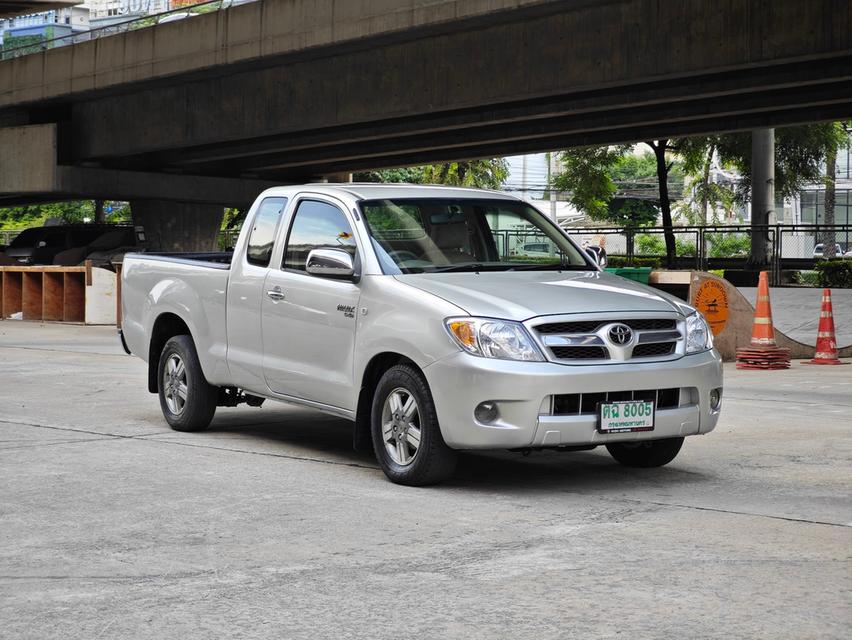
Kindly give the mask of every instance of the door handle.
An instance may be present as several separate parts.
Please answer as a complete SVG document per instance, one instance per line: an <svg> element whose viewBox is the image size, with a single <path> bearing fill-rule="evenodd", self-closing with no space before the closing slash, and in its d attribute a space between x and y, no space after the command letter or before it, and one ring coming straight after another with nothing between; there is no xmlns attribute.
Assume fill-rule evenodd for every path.
<svg viewBox="0 0 852 640"><path fill-rule="evenodd" d="M269 298L275 301L279 301L285 299L285 294L281 291L279 287L274 288L269 290L268 289L266 293Z"/></svg>

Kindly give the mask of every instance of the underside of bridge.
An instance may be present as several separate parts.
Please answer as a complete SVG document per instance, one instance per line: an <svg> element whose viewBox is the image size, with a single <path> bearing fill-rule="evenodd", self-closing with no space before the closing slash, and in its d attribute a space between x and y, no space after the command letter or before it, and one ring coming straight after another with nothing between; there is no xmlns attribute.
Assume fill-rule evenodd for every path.
<svg viewBox="0 0 852 640"><path fill-rule="evenodd" d="M151 197L192 201L236 203L266 184L308 181L333 173L461 159L838 119L852 117L852 3L842 0L736 0L671 2L666 0L263 0L217 13L0 62L0 121L22 141L26 130L42 124L41 145L4 147L0 178L0 202L27 201L64 196L138 198L140 189ZM16 187L8 161L25 159L54 169L51 178Z"/></svg>

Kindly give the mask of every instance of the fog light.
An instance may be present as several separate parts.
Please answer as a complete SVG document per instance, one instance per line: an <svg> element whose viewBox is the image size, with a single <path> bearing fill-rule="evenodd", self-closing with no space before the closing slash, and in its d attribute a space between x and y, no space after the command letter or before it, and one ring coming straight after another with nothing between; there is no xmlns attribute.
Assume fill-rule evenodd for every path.
<svg viewBox="0 0 852 640"><path fill-rule="evenodd" d="M717 388L710 391L710 405L712 410L718 410L720 406L721 402L721 388Z"/></svg>
<svg viewBox="0 0 852 640"><path fill-rule="evenodd" d="M486 424L491 423L498 419L499 415L499 411L496 402L491 401L487 401L479 404L474 411L474 417L478 422Z"/></svg>

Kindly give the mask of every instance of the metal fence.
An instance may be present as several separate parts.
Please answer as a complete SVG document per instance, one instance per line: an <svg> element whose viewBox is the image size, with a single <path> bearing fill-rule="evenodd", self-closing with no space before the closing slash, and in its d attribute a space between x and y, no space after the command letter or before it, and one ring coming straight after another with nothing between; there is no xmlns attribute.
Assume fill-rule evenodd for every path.
<svg viewBox="0 0 852 640"><path fill-rule="evenodd" d="M191 5L186 5L166 12L140 17L106 26L96 28L59 37L0 50L0 59L9 59L40 52L45 50L88 41L175 21L227 8L257 0L211 0Z"/></svg>
<svg viewBox="0 0 852 640"><path fill-rule="evenodd" d="M852 225L766 225L762 226L740 225L673 227L676 247L674 268L708 270L742 270L748 267L753 243L763 243L767 268L776 287L786 283L784 272L813 270L816 264L824 258L824 245L834 243L836 247L835 258L852 260ZM666 252L664 227L635 228L613 227L570 227L565 230L577 241L605 247L608 255L624 259L628 265L637 265L658 263L664 267Z"/></svg>

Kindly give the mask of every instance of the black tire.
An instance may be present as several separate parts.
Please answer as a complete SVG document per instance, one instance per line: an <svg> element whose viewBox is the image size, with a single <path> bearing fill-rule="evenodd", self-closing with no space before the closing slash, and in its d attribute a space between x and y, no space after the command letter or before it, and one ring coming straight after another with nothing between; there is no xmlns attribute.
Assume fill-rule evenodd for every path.
<svg viewBox="0 0 852 640"><path fill-rule="evenodd" d="M450 477L454 472L457 461L457 453L446 445L441 434L434 403L426 380L418 370L410 365L400 364L392 367L381 377L373 397L371 416L371 430L375 455L386 476L394 483L411 486L423 486L438 483ZM416 401L417 420L405 423L411 426L415 424L419 430L419 444L415 450L406 428L406 435L409 439L406 451L412 458L405 464L401 464L387 448L394 446L385 440L383 414L394 393L397 398L409 395Z"/></svg>
<svg viewBox="0 0 852 640"><path fill-rule="evenodd" d="M678 454L684 441L683 437L625 443L613 443L605 445L611 456L622 465L631 467L650 468L664 466L673 460Z"/></svg>
<svg viewBox="0 0 852 640"><path fill-rule="evenodd" d="M203 430L208 427L216 411L218 399L218 388L210 385L204 377L193 341L189 335L179 335L171 338L166 342L160 355L157 372L159 398L162 411L166 421L174 430L187 432ZM174 357L184 364L185 376L170 377L166 374L170 361L175 362ZM176 396L178 383L170 386L178 378L184 379L185 397L182 406Z"/></svg>

